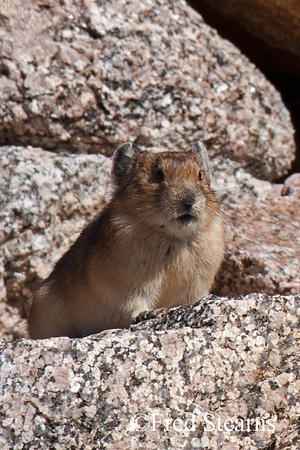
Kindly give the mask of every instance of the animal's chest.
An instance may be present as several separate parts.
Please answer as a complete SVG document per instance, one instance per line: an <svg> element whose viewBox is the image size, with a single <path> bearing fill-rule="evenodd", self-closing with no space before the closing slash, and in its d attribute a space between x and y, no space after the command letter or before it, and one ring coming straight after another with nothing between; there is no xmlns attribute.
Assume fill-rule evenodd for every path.
<svg viewBox="0 0 300 450"><path fill-rule="evenodd" d="M192 286L197 280L197 275L199 271L199 260L201 262L201 256L199 252L199 248L193 243L178 242L174 241L168 242L154 242L153 245L141 246L137 255L135 266L129 269L129 264L125 262L126 269L131 276L126 278L132 278L135 282L132 286L133 290L138 293L141 297L150 297L156 299L182 297ZM173 300L170 300L172 305Z"/></svg>
<svg viewBox="0 0 300 450"><path fill-rule="evenodd" d="M166 272L170 274L176 273L180 273L185 276L189 276L190 273L199 258L199 252L197 247L193 243L191 244L176 243L170 245L167 251L164 256L164 262L163 264Z"/></svg>
<svg viewBox="0 0 300 450"><path fill-rule="evenodd" d="M169 253L165 256L163 275L161 280L160 297L165 299L164 302L177 304L178 303L176 299L185 295L192 289L195 282L197 282L197 272L199 268L199 260L197 252L194 248L185 247L177 248L175 247L170 249Z"/></svg>

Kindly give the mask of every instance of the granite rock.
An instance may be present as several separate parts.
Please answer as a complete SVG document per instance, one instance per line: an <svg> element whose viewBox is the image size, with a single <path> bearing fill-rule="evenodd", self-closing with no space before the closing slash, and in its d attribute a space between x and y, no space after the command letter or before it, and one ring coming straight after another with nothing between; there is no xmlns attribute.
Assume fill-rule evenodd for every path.
<svg viewBox="0 0 300 450"><path fill-rule="evenodd" d="M253 204L247 204L232 208L227 212L229 228L226 259L219 275L218 285L222 294L241 295L253 292L263 292L271 295L275 293L286 294L296 294L300 292L300 225L298 216L299 198L292 198L272 196L263 199L259 199Z"/></svg>
<svg viewBox="0 0 300 450"><path fill-rule="evenodd" d="M256 56L262 67L269 71L278 70L300 76L300 49L298 44L300 37L300 12L299 3L294 0L253 0L250 2L241 2L238 0L191 0L191 4L197 7L211 17L214 15L214 20L220 24L222 30L231 28L231 35L238 35L237 41L251 54Z"/></svg>
<svg viewBox="0 0 300 450"><path fill-rule="evenodd" d="M294 174L285 179L283 187L281 193L282 196L296 196L300 199L300 173L294 173Z"/></svg>
<svg viewBox="0 0 300 450"><path fill-rule="evenodd" d="M91 0L77 1L69 0L59 3L53 0L6 0L0 7L0 144L42 147L46 150L111 154L117 145L135 137L140 137L142 143L148 145L158 144L169 148L186 146L187 141L202 140L211 146L213 156L221 154L239 162L246 170L260 178L273 180L286 173L294 157L293 130L288 113L275 89L264 77L232 44L222 39L182 0L171 1L149 0L145 2L126 0L98 2Z"/></svg>
<svg viewBox="0 0 300 450"><path fill-rule="evenodd" d="M198 305L175 308L167 314L133 326L129 329L109 331L83 339L56 338L37 341L28 340L10 341L0 339L0 389L1 401L0 444L2 450L49 449L154 449L212 449L225 450L284 449L295 450L299 449L300 381L299 375L300 355L299 337L300 297L252 294L245 297L231 298L206 297Z"/></svg>
<svg viewBox="0 0 300 450"><path fill-rule="evenodd" d="M227 248L226 257L213 290L220 295L243 295L253 292L262 292L270 295L279 294L298 294L300 290L300 225L298 213L299 207L299 179L295 174L286 180L285 187L256 179L230 161L215 160L214 165L215 178L224 215L224 219L227 232ZM286 191L289 195L282 196Z"/></svg>
<svg viewBox="0 0 300 450"><path fill-rule="evenodd" d="M105 203L104 195L108 196L111 162L103 155L59 155L36 148L0 147L0 183L1 187L0 208L0 335L15 336L24 335L24 328L16 312L20 312L21 316L25 316L31 294L38 285L50 272L53 265L62 255L76 238L85 225L92 219Z"/></svg>

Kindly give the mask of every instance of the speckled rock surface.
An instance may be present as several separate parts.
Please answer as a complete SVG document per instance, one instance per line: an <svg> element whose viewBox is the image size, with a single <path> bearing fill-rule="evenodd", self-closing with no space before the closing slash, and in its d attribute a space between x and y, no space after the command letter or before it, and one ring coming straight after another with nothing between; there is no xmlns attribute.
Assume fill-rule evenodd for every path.
<svg viewBox="0 0 300 450"><path fill-rule="evenodd" d="M12 342L1 339L0 380L1 409L0 436L1 450L34 449L152 449L211 449L225 450L284 449L295 450L299 448L298 422L300 414L299 340L300 297L270 297L256 294L234 299L209 297L193 307L182 307L171 310L169 314L134 326L130 329L105 332L88 338L71 340L67 338L58 338L42 341L23 340Z"/></svg>
<svg viewBox="0 0 300 450"><path fill-rule="evenodd" d="M216 187L220 192L220 200L223 206L224 216L227 233L227 251L225 260L218 277L214 291L223 295L243 295L253 292L263 292L271 295L278 294L298 294L300 290L300 237L298 176L293 176L287 179L285 187L256 179L244 171L228 161L216 160L214 166ZM288 196L283 196L287 191L289 185Z"/></svg>
<svg viewBox="0 0 300 450"><path fill-rule="evenodd" d="M232 209L229 213L230 230L228 234L227 257L223 267L220 273L219 282L221 286L221 291L224 295L230 293L231 295L244 294L251 292L264 292L268 294L280 293L285 294L296 294L300 292L300 226L298 213L299 209L299 198L273 197L267 197L251 205L241 205L236 209Z"/></svg>
<svg viewBox="0 0 300 450"><path fill-rule="evenodd" d="M1 4L0 53L0 144L35 146L57 151L111 153L118 144L138 136L145 145L163 145L168 148L185 146L187 141L202 140L211 145L215 155L221 154L239 162L248 171L264 179L274 180L287 171L294 156L293 130L288 113L276 91L244 56L229 42L221 39L183 0L170 1L148 0L144 2L125 0L97 2L92 0L66 0L62 3L52 0L11 0Z"/></svg>
<svg viewBox="0 0 300 450"><path fill-rule="evenodd" d="M284 181L284 185L282 189L281 194L283 196L296 196L300 199L300 173L294 173L294 174L290 176Z"/></svg>
<svg viewBox="0 0 300 450"><path fill-rule="evenodd" d="M49 274L52 266L68 248L86 224L100 210L104 203L104 193L107 199L111 163L109 159L101 155L58 155L35 148L0 147L0 184L1 188L0 205L0 335L4 333L9 336L25 334L15 307L24 315L31 294L41 280Z"/></svg>

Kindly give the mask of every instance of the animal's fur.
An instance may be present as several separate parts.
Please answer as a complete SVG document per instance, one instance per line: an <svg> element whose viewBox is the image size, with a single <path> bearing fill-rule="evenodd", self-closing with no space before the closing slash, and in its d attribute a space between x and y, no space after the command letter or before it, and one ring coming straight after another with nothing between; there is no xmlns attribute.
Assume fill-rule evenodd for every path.
<svg viewBox="0 0 300 450"><path fill-rule="evenodd" d="M112 178L115 184L115 190L112 198L98 218L85 228L79 238L57 263L52 273L42 284L35 294L28 321L31 338L40 338L63 335L79 337L99 332L104 329L128 326L137 315L146 310L163 307L167 308L183 304L191 304L208 294L224 256L224 235L219 205L210 187L210 174L206 151L202 143L196 143L190 151L153 153L128 143L116 150L113 161Z"/></svg>

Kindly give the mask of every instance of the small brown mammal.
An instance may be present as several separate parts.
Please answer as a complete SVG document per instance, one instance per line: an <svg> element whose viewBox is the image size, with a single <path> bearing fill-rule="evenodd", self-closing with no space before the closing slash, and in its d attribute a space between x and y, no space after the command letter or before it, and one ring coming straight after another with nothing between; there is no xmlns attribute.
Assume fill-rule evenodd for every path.
<svg viewBox="0 0 300 450"><path fill-rule="evenodd" d="M126 327L142 312L157 308L168 308L184 304L191 304L208 294L224 256L224 233L218 202L210 186L211 177L206 149L202 143L196 142L189 151L151 152L128 142L117 149L113 157L112 177L115 187L113 197L102 211L98 218L88 225L77 240L57 263L49 277L45 280L35 294L28 320L31 338L44 338L58 336L80 337L99 332L105 329Z"/></svg>

